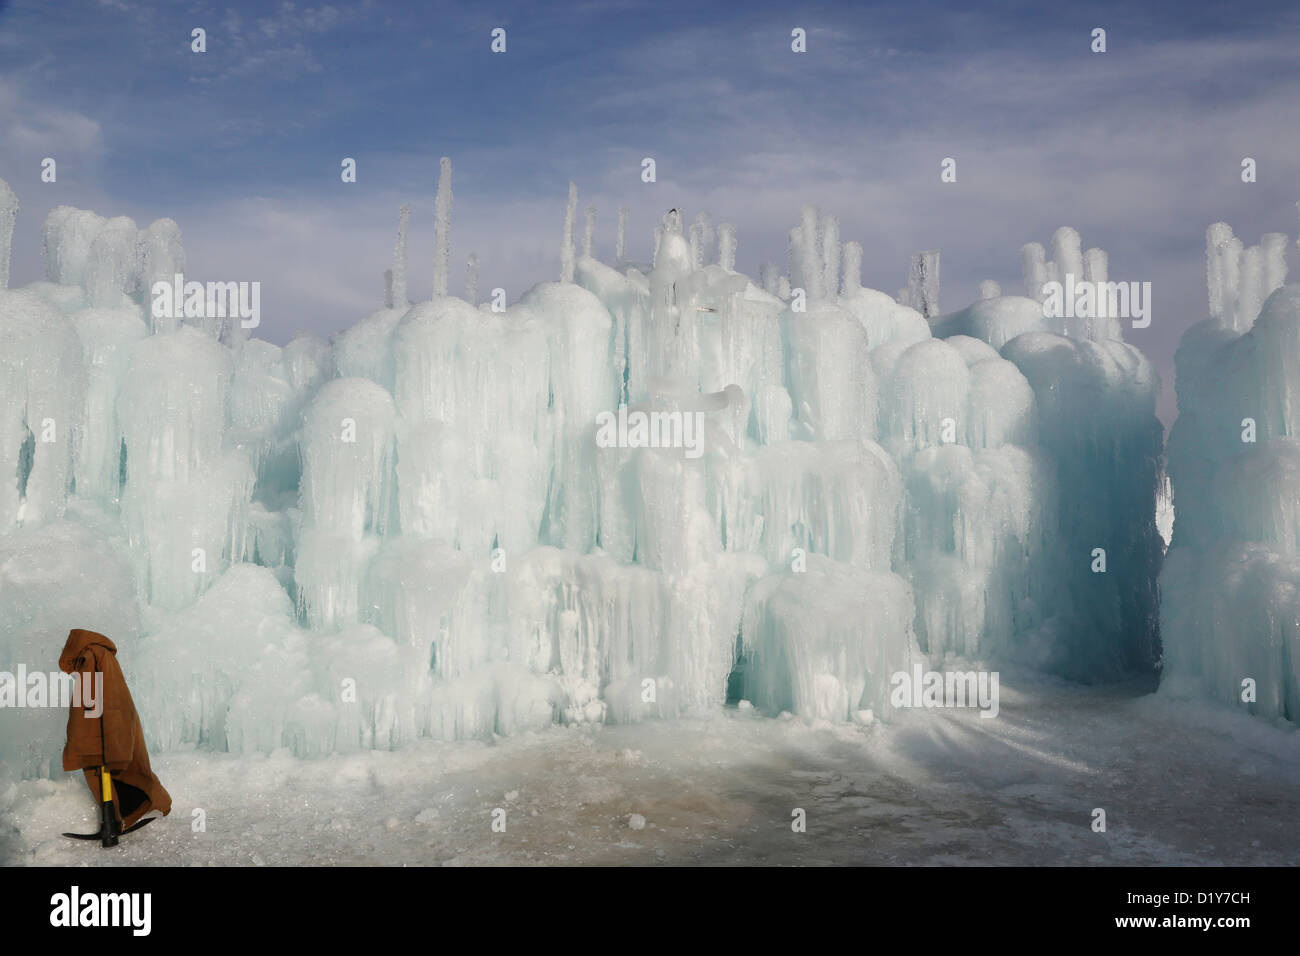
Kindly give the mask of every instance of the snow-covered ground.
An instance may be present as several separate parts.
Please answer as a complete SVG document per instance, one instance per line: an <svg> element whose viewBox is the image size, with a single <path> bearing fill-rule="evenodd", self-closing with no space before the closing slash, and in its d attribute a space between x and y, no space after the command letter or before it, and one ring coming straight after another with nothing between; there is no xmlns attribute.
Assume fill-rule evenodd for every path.
<svg viewBox="0 0 1300 956"><path fill-rule="evenodd" d="M158 754L154 766L174 797L174 812L109 851L60 837L61 830L95 830L95 807L80 775L11 784L0 795L0 863L50 865L389 865L756 864L1295 865L1300 857L1300 733L1212 705L1169 700L1135 684L1092 688L1003 673L999 717L985 720L975 710L903 711L888 726L810 725L732 710L711 718L619 726L558 727L486 743L422 743L395 751L301 761L283 752L266 757L189 752ZM807 833L791 832L793 809L807 811ZM1106 810L1107 832L1092 832L1092 810ZM206 832L192 832L193 809L206 811ZM493 810L505 809L505 832L493 832ZM642 829L629 826L633 813L646 818Z"/></svg>

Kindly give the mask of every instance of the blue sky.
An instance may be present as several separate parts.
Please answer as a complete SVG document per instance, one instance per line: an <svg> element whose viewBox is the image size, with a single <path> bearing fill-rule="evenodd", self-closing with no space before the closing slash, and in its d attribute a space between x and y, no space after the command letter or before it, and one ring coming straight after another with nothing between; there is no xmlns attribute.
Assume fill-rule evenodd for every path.
<svg viewBox="0 0 1300 956"><path fill-rule="evenodd" d="M843 237L864 243L864 282L892 293L905 283L910 252L941 247L944 309L966 305L984 277L1020 292L1019 247L1067 223L1110 254L1111 278L1153 281L1153 326L1127 335L1151 356L1166 383L1162 417L1172 419L1172 354L1178 335L1205 315L1204 229L1226 219L1249 244L1273 230L1296 236L1300 180L1300 7L1294 4L967 3L714 4L624 1L562 4L314 3L0 2L0 173L23 202L15 238L13 285L40 277L39 229L49 209L66 202L145 223L166 215L181 224L193 277L261 280L264 337L282 342L301 327L328 335L379 305L400 202L412 201L411 293L426 296L431 282L433 197L440 155L454 160L453 263L479 253L483 288L505 286L512 301L535 281L556 277L568 180L598 207L597 255L611 256L617 206L630 205L632 255L648 258L653 226L670 205L737 223L739 268L754 275L761 260L784 262L786 235L806 201L840 215ZM41 184L38 165L45 155L58 159L58 183ZM347 155L358 161L358 183L342 184L338 164ZM641 157L656 157L659 182L640 183ZM790 53L790 29L808 30L808 54ZM1259 182L1240 183L1240 160L1257 159ZM507 29L507 54L490 53L490 30ZM958 182L941 184L939 162L956 157ZM1090 31L1108 30L1108 53L1090 53ZM190 30L207 29L207 53L190 52Z"/></svg>

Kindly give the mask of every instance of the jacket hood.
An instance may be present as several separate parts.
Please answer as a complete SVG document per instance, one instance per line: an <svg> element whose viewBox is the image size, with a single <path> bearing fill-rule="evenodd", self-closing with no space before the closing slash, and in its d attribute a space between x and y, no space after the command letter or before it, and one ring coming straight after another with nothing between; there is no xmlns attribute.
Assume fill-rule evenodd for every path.
<svg viewBox="0 0 1300 956"><path fill-rule="evenodd" d="M106 636L97 632L81 629L72 629L59 659L59 668L66 673L72 673L75 667L77 659L82 656L86 649L92 645L100 645L111 653L116 654L116 648L113 642Z"/></svg>

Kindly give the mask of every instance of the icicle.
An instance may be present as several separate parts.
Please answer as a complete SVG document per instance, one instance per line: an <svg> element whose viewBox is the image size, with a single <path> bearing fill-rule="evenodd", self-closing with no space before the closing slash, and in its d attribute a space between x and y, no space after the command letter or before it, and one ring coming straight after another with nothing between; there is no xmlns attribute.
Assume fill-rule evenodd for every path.
<svg viewBox="0 0 1300 956"><path fill-rule="evenodd" d="M1022 247L1022 256L1023 278L1026 297L1039 302L1043 302L1045 297L1043 286L1047 281L1047 273L1044 248L1039 242L1029 242Z"/></svg>
<svg viewBox="0 0 1300 956"><path fill-rule="evenodd" d="M652 258L651 263L652 267L657 267L658 261L658 253L663 237L663 228L657 225L654 229L654 236L652 250Z"/></svg>
<svg viewBox="0 0 1300 956"><path fill-rule="evenodd" d="M800 254L801 280L809 300L823 298L822 271L818 239L818 211L815 206L805 205L802 209L802 228L800 238Z"/></svg>
<svg viewBox="0 0 1300 956"><path fill-rule="evenodd" d="M628 221L629 211L628 206L624 205L619 207L615 254L616 256L616 264L620 265L625 261L626 255L626 229Z"/></svg>
<svg viewBox="0 0 1300 956"><path fill-rule="evenodd" d="M1240 271L1243 246L1241 239L1233 236L1219 247L1220 268L1223 279L1223 311L1224 319L1231 328L1240 330L1239 321Z"/></svg>
<svg viewBox="0 0 1300 956"><path fill-rule="evenodd" d="M478 303L479 261L476 253L472 253L468 256L465 299L471 305L477 307Z"/></svg>
<svg viewBox="0 0 1300 956"><path fill-rule="evenodd" d="M1243 331L1251 326L1258 315L1263 304L1264 270L1263 252L1260 246L1254 245L1245 249L1241 254L1238 306L1236 328Z"/></svg>
<svg viewBox="0 0 1300 956"><path fill-rule="evenodd" d="M982 280L979 285L979 298L983 300L1001 297L1000 284L993 280Z"/></svg>
<svg viewBox="0 0 1300 956"><path fill-rule="evenodd" d="M1108 257L1104 250L1097 248L1091 248L1084 253L1083 260L1083 280L1102 284L1108 280Z"/></svg>
<svg viewBox="0 0 1300 956"><path fill-rule="evenodd" d="M1223 247L1233 238L1232 229L1227 223L1217 222L1208 227L1206 233L1206 250L1209 311L1211 317L1222 320L1226 319L1227 279L1223 253Z"/></svg>
<svg viewBox="0 0 1300 956"><path fill-rule="evenodd" d="M703 265L703 227L698 221L691 224L689 231L689 244L692 269L697 270L701 269Z"/></svg>
<svg viewBox="0 0 1300 956"><path fill-rule="evenodd" d="M736 237L734 224L724 223L718 227L718 264L727 271L734 271L735 267Z"/></svg>
<svg viewBox="0 0 1300 956"><path fill-rule="evenodd" d="M11 249L12 236L17 212L19 207L18 199L4 180L0 179L0 290L7 289L10 273Z"/></svg>
<svg viewBox="0 0 1300 956"><path fill-rule="evenodd" d="M561 282L572 282L574 277L575 258L574 233L578 195L576 184L571 181L569 185L569 189L564 226L561 254Z"/></svg>
<svg viewBox="0 0 1300 956"><path fill-rule="evenodd" d="M172 219L164 218L152 223L139 234L136 252L138 276L138 289L149 298L155 282L162 281L171 284L176 274L185 272L185 255L179 226ZM156 318L152 318L155 333L165 323Z"/></svg>
<svg viewBox="0 0 1300 956"><path fill-rule="evenodd" d="M940 284L940 250L928 250L913 254L909 276L909 298L911 306L928 319L940 314L939 298Z"/></svg>
<svg viewBox="0 0 1300 956"><path fill-rule="evenodd" d="M393 267L391 271L391 290L389 298L389 307L406 308L409 303L407 297L407 239L411 206L403 203L399 210L399 220Z"/></svg>
<svg viewBox="0 0 1300 956"><path fill-rule="evenodd" d="M778 291L779 279L779 268L776 264L769 261L766 261L760 264L760 282L764 290L770 294L776 295Z"/></svg>
<svg viewBox="0 0 1300 956"><path fill-rule="evenodd" d="M394 278L392 269L388 269L383 272L384 280L384 294L383 301L385 309L390 309L394 307Z"/></svg>
<svg viewBox="0 0 1300 956"><path fill-rule="evenodd" d="M840 283L839 275L841 254L838 217L827 215L822 221L822 243L821 247L823 272L822 286L827 297L834 298Z"/></svg>
<svg viewBox="0 0 1300 956"><path fill-rule="evenodd" d="M843 250L843 295L850 296L857 294L861 289L861 267L863 252L862 245L854 240L845 244Z"/></svg>
<svg viewBox="0 0 1300 956"><path fill-rule="evenodd" d="M592 257L594 253L594 234L596 215L596 206L593 204L589 204L585 213L585 225L583 245L583 257Z"/></svg>
<svg viewBox="0 0 1300 956"><path fill-rule="evenodd" d="M803 262L802 243L802 233L800 227L795 227L789 230L787 244L787 265L786 276L791 286L804 286L802 275Z"/></svg>
<svg viewBox="0 0 1300 956"><path fill-rule="evenodd" d="M435 296L447 296L450 251L449 242L450 219L452 202L451 180L452 166L449 157L441 157L440 174L435 205L435 230L433 291Z"/></svg>
<svg viewBox="0 0 1300 956"><path fill-rule="evenodd" d="M1053 233L1052 242L1052 256L1057 268L1057 280L1065 282L1068 275L1073 276L1076 282L1082 277L1083 267L1080 236L1076 230L1067 226L1062 226Z"/></svg>
<svg viewBox="0 0 1300 956"><path fill-rule="evenodd" d="M699 229L700 258L695 267L699 268L709 264L709 257L716 241L715 232L710 215L706 212L700 212L695 219Z"/></svg>
<svg viewBox="0 0 1300 956"><path fill-rule="evenodd" d="M1260 245L1263 251L1264 263L1264 287L1263 294L1264 300L1285 283L1287 272L1286 254L1287 236L1282 233L1268 233L1261 237Z"/></svg>

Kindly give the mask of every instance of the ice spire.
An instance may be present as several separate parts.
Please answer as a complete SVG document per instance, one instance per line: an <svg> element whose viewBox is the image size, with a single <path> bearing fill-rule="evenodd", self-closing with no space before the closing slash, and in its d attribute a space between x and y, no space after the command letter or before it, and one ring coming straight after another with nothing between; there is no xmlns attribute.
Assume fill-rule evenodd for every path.
<svg viewBox="0 0 1300 956"><path fill-rule="evenodd" d="M819 219L817 207L806 204L802 209L802 224L799 239L801 282L809 299L819 299L823 297L822 273L821 260L819 253Z"/></svg>
<svg viewBox="0 0 1300 956"><path fill-rule="evenodd" d="M913 254L909 276L909 305L928 319L940 314L939 298L940 286L940 250L928 250Z"/></svg>
<svg viewBox="0 0 1300 956"><path fill-rule="evenodd" d="M855 241L850 241L843 246L843 295L848 296L853 296L861 290L861 267L863 251L861 244Z"/></svg>
<svg viewBox="0 0 1300 956"><path fill-rule="evenodd" d="M1224 258L1222 249L1232 238L1232 229L1226 222L1218 222L1207 227L1206 236L1207 281L1209 313L1211 317L1222 320L1225 316L1226 280Z"/></svg>
<svg viewBox="0 0 1300 956"><path fill-rule="evenodd" d="M471 253L468 258L467 265L466 288L465 299L470 305L478 307L479 260L476 253Z"/></svg>
<svg viewBox="0 0 1300 956"><path fill-rule="evenodd" d="M841 254L838 217L828 215L822 219L822 243L821 247L823 272L822 284L826 296L833 299L839 288L839 278Z"/></svg>
<svg viewBox="0 0 1300 956"><path fill-rule="evenodd" d="M406 308L408 304L407 293L407 238L411 206L404 203L399 210L399 220L393 267L391 273L391 284L390 307Z"/></svg>
<svg viewBox="0 0 1300 956"><path fill-rule="evenodd" d="M451 184L452 166L449 157L441 157L440 173L435 205L434 271L433 280L433 293L435 297L447 295L449 266L449 237L452 196Z"/></svg>
<svg viewBox="0 0 1300 956"><path fill-rule="evenodd" d="M1083 272L1080 234L1071 227L1061 226L1052 235L1052 256L1057 268L1056 279L1065 283L1067 274L1074 276L1076 281L1081 280Z"/></svg>
<svg viewBox="0 0 1300 956"><path fill-rule="evenodd" d="M583 245L583 257L589 257L593 256L594 244L594 235L596 215L596 206L593 204L589 204L585 212L585 223Z"/></svg>
<svg viewBox="0 0 1300 956"><path fill-rule="evenodd" d="M692 268L697 270L703 267L703 226L698 220L689 226L689 247Z"/></svg>
<svg viewBox="0 0 1300 956"><path fill-rule="evenodd" d="M628 206L624 205L619 207L615 254L616 260L616 264L620 264L625 261L626 253L626 230L629 213Z"/></svg>
<svg viewBox="0 0 1300 956"><path fill-rule="evenodd" d="M1038 242L1029 242L1022 247L1023 278L1026 297L1039 302L1043 301L1045 297L1043 286L1047 281L1047 273L1044 247Z"/></svg>
<svg viewBox="0 0 1300 956"><path fill-rule="evenodd" d="M15 220L19 205L17 198L5 181L0 178L0 290L7 289L10 273L11 243Z"/></svg>
<svg viewBox="0 0 1300 956"><path fill-rule="evenodd" d="M1212 225L1207 229L1207 263L1210 309L1211 315L1230 328L1237 328L1240 271L1243 253L1243 245L1227 223L1220 222Z"/></svg>
<svg viewBox="0 0 1300 956"><path fill-rule="evenodd" d="M384 280L384 297L383 299L384 307L390 309L394 307L393 269L386 269L383 274Z"/></svg>
<svg viewBox="0 0 1300 956"><path fill-rule="evenodd" d="M776 264L769 261L766 261L760 264L760 283L763 289L770 294L775 295L777 294L780 273L779 268Z"/></svg>
<svg viewBox="0 0 1300 956"><path fill-rule="evenodd" d="M1090 282L1103 283L1108 280L1108 257L1106 252L1099 248L1090 248L1083 254L1083 279Z"/></svg>
<svg viewBox="0 0 1300 956"><path fill-rule="evenodd" d="M986 300L1000 297L1002 293L999 283L993 280L982 280L979 284L979 299Z"/></svg>
<svg viewBox="0 0 1300 956"><path fill-rule="evenodd" d="M572 180L569 184L568 199L565 218L561 254L561 282L572 282L574 277L575 258L574 239L574 233L578 195L576 184Z"/></svg>
<svg viewBox="0 0 1300 956"><path fill-rule="evenodd" d="M709 264L710 253L714 246L716 239L715 231L710 213L705 212L699 212L696 217L695 222L699 229L699 243L700 255L696 267L702 267Z"/></svg>
<svg viewBox="0 0 1300 956"><path fill-rule="evenodd" d="M802 233L800 227L793 227L788 231L786 275L791 286L803 286L803 280L801 276L803 259L802 250Z"/></svg>
<svg viewBox="0 0 1300 956"><path fill-rule="evenodd" d="M735 227L732 223L721 223L718 228L718 264L727 271L735 271L736 240Z"/></svg>
<svg viewBox="0 0 1300 956"><path fill-rule="evenodd" d="M1244 331L1257 317L1263 304L1264 266L1262 250L1259 245L1253 245L1243 250L1241 257L1237 323L1236 328Z"/></svg>
<svg viewBox="0 0 1300 956"><path fill-rule="evenodd" d="M1282 233L1269 233L1262 236L1260 244L1263 251L1264 265L1264 299L1284 284L1287 275L1286 248L1288 237Z"/></svg>

